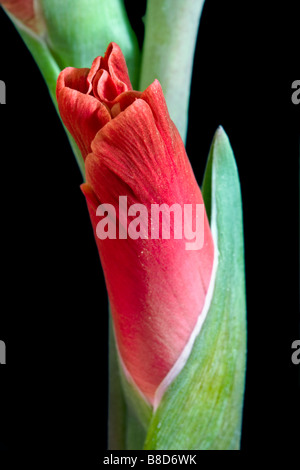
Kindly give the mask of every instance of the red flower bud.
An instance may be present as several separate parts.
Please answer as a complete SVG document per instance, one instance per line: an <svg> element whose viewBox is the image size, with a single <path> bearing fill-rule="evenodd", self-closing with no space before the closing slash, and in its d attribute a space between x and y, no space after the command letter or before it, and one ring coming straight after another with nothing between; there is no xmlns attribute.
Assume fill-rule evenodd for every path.
<svg viewBox="0 0 300 470"><path fill-rule="evenodd" d="M201 226L203 242L202 249L187 249L188 235L175 236L175 227L171 227L170 237L165 239L160 234L158 239L151 237L151 218L144 219L136 239L129 235L133 212L128 209L135 204L141 204L134 207L151 215L152 205L166 204L169 208L176 203L184 216L184 204L193 208L193 231L199 222L196 218L196 205L203 207L203 199L185 151L184 145L169 115L161 87L157 79L143 92L132 91L124 58L119 47L111 42L104 57L95 58L90 70L69 68L62 71L57 82L57 100L62 119L80 147L85 163L87 182L81 186L85 195L106 280L118 350L125 371L149 402L153 403L156 390L181 355L202 312L211 278L214 254L214 246L205 210ZM110 204L115 211L116 236L104 239L97 237L97 228L101 218L95 213L99 204ZM158 228L162 229L163 223L161 219ZM123 196L121 206L119 196Z"/></svg>
<svg viewBox="0 0 300 470"><path fill-rule="evenodd" d="M0 5L2 5L10 14L14 16L21 26L24 26L35 33L39 35L43 33L45 29L45 25L42 17L40 9L38 7L38 3L34 0L0 0Z"/></svg>

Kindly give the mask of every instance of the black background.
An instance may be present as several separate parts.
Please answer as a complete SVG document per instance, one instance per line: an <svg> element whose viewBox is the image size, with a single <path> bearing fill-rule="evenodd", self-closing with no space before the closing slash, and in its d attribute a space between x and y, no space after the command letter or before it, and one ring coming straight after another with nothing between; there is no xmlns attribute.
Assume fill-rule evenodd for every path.
<svg viewBox="0 0 300 470"><path fill-rule="evenodd" d="M67 460L87 456L98 458L106 448L107 382L107 300L103 277L84 198L79 188L81 176L64 132L33 59L4 13L0 11L0 32L1 48L0 79L6 82L8 103L0 108L1 143L1 261L2 273L0 337L7 345L7 366L1 368L1 438L8 453L13 455L23 450L31 452L41 451L48 457L60 454ZM248 325L248 364L243 427L242 450L250 454L294 451L299 442L299 367L291 363L291 342L299 338L298 281L298 175L300 107L291 103L291 82L300 78L298 28L299 12L294 1L276 5L275 2L243 2L207 0L203 11L196 50L191 95L187 151L200 184L209 148L215 129L221 124L229 136L235 155L240 176L244 214ZM133 25L142 41L145 1L126 3Z"/></svg>

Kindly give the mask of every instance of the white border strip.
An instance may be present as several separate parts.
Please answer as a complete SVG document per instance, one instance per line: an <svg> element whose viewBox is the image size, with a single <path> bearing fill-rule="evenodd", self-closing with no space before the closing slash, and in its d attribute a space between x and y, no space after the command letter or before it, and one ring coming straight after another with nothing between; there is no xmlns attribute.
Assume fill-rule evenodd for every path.
<svg viewBox="0 0 300 470"><path fill-rule="evenodd" d="M202 311L199 315L196 325L186 345L181 354L173 366L158 387L155 393L153 407L155 412L158 407L162 397L166 390L181 371L185 365L190 355L196 338L199 334L206 317L209 310L214 290L219 254L217 244L217 234L216 211L216 207L215 198L212 190L211 211L211 230L214 243L214 258L210 283ZM213 168L212 170L212 187L213 185Z"/></svg>

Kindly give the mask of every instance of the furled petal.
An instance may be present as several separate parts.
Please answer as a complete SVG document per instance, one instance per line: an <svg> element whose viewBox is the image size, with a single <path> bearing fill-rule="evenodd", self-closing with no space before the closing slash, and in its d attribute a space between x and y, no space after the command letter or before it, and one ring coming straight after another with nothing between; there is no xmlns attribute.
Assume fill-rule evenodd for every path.
<svg viewBox="0 0 300 470"><path fill-rule="evenodd" d="M110 112L107 110L106 106L93 96L86 94L88 90L88 86L87 77L90 69L77 69L69 67L61 72L58 78L57 87L57 98L60 114L65 125L75 139L84 159L91 150L91 143L99 129L107 123L111 118Z"/></svg>
<svg viewBox="0 0 300 470"><path fill-rule="evenodd" d="M105 67L111 76L116 86L118 93L119 94L126 91L133 90L129 78L127 66L122 52L120 48L116 43L112 42L108 47L103 60L103 67Z"/></svg>
<svg viewBox="0 0 300 470"><path fill-rule="evenodd" d="M93 86L93 82L96 78L97 71L104 70L110 75L111 79L114 84L117 94L132 90L132 86L131 85L125 60L121 50L119 46L115 43L111 41L103 58L100 56L94 59L93 63L89 72L87 82L88 80L89 88L88 93L90 93ZM102 97L105 99L108 99L107 95Z"/></svg>

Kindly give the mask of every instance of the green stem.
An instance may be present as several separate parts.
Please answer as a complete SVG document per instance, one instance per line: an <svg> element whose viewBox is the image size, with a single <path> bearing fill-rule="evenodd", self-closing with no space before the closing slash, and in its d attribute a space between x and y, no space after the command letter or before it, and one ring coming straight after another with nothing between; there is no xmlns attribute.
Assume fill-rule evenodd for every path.
<svg viewBox="0 0 300 470"><path fill-rule="evenodd" d="M56 84L58 75L61 70L50 51L45 42L41 39L32 36L25 31L21 29L16 26L16 28L23 40L33 57L37 65L41 72L46 83L52 100L56 110L58 110L57 106L56 93ZM11 18L13 22L13 18L11 17Z"/></svg>
<svg viewBox="0 0 300 470"><path fill-rule="evenodd" d="M56 89L57 77L61 70L54 58L46 43L43 39L36 36L32 36L24 30L15 25L13 17L8 14L25 44L29 50L33 57L46 83L51 98L60 119L56 97ZM63 125L82 175L85 180L85 173L84 162L80 151L73 138L61 121L62 125Z"/></svg>
<svg viewBox="0 0 300 470"><path fill-rule="evenodd" d="M69 66L78 67L89 67L96 56L103 55L112 40L120 46L125 57L133 87L137 86L137 79L139 71L140 54L137 39L131 27L124 4L124 0L40 0L48 34L47 42L57 62L61 68Z"/></svg>
<svg viewBox="0 0 300 470"><path fill-rule="evenodd" d="M139 90L143 90L152 83L155 78L160 81L166 100L171 118L177 127L183 140L186 139L188 116L188 108L194 53L199 23L204 0L148 0L145 21L145 32Z"/></svg>

